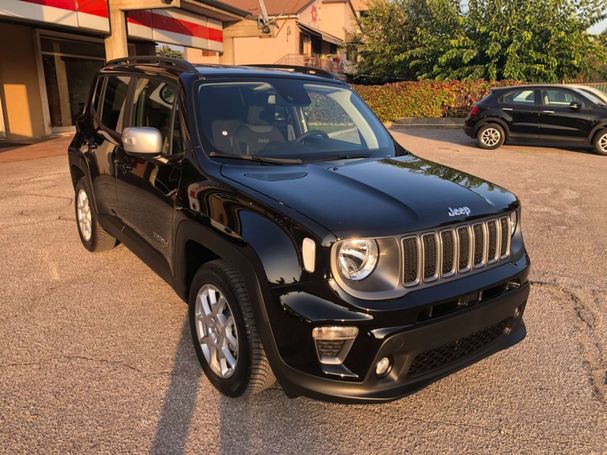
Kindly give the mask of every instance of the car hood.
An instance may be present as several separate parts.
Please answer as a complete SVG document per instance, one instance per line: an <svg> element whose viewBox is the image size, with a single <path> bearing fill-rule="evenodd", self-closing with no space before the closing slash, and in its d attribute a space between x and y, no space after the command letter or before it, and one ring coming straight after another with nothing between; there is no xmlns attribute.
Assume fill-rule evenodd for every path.
<svg viewBox="0 0 607 455"><path fill-rule="evenodd" d="M401 234L490 215L514 209L518 204L516 197L505 189L481 179L457 170L410 155L400 157L313 163L291 166L260 166L227 164L222 166L222 175L265 195L299 212L333 232L339 239L354 236L375 237Z"/></svg>

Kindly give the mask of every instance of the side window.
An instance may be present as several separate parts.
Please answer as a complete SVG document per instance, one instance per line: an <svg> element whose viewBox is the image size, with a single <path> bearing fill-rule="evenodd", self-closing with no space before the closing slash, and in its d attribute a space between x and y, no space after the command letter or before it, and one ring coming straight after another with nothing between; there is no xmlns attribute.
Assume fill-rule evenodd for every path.
<svg viewBox="0 0 607 455"><path fill-rule="evenodd" d="M132 121L132 126L137 127L153 127L159 130L163 138L163 146L162 150L163 154L178 153L180 145L174 143L180 141L180 134L178 122L174 122L175 89L163 81L141 78L137 81L133 98Z"/></svg>
<svg viewBox="0 0 607 455"><path fill-rule="evenodd" d="M509 92L501 97L499 101L502 104L513 104L530 105L535 103L535 90L531 89L523 89Z"/></svg>
<svg viewBox="0 0 607 455"><path fill-rule="evenodd" d="M544 105L554 106L559 107L568 107L572 101L579 101L572 92L566 90L558 89L547 89L542 91L542 98Z"/></svg>
<svg viewBox="0 0 607 455"><path fill-rule="evenodd" d="M92 112L97 112L100 104L100 99L104 81L104 77L100 77L96 79L96 84L91 103L90 107Z"/></svg>
<svg viewBox="0 0 607 455"><path fill-rule="evenodd" d="M130 79L129 77L119 76L110 76L107 80L102 109L101 122L104 126L119 133L122 131L124 120L126 101Z"/></svg>

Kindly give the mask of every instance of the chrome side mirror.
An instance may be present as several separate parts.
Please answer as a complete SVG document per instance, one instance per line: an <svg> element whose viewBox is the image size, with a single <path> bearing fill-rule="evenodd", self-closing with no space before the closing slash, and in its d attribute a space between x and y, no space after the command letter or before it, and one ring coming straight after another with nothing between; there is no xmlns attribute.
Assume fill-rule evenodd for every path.
<svg viewBox="0 0 607 455"><path fill-rule="evenodd" d="M127 127L129 128L124 128L122 136L123 146L126 153L141 156L156 156L161 154L163 141L161 133L157 128L149 127Z"/></svg>

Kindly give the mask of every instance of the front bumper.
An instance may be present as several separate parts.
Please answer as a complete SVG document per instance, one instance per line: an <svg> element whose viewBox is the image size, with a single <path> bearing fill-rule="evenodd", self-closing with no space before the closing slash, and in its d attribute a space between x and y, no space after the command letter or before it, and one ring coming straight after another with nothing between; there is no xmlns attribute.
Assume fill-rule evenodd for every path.
<svg viewBox="0 0 607 455"><path fill-rule="evenodd" d="M357 374L353 377L339 377L339 370L332 374L325 370L321 371L315 350L306 346L302 338L310 339L311 321L300 321L306 328L298 334L294 324L290 324L288 336L297 341L291 348L282 346L281 361L271 363L278 379L288 396L302 395L317 399L345 402L372 402L393 400L413 392L435 380L523 339L526 333L523 321L523 315L529 292L528 276L528 262L512 279L518 281L519 286L483 301L477 305L462 309L444 316L422 322L412 323L389 314L395 312L368 313L375 316L372 321L348 321L344 312L341 325L358 325L360 332L357 339L344 362L344 366ZM383 357L388 357L393 364L387 376L380 378L375 375L375 365Z"/></svg>

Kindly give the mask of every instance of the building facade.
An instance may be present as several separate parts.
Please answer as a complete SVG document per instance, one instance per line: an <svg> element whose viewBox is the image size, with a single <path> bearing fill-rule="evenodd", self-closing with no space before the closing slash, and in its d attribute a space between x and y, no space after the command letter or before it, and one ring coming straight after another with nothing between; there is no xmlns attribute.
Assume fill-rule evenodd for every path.
<svg viewBox="0 0 607 455"><path fill-rule="evenodd" d="M345 53L345 45L349 38L359 27L359 18L367 9L367 0L263 0L271 27L271 32L260 36L247 36L246 33L232 35L226 38L229 43L229 49L222 53L203 52L196 50L186 50L187 59L196 62L212 62L230 64L241 64L254 63L316 66L335 72L347 72L347 57ZM252 18L263 17L260 0L224 0L225 3L247 10Z"/></svg>
<svg viewBox="0 0 607 455"><path fill-rule="evenodd" d="M84 106L95 73L106 61L108 38L111 34L110 15L113 0L1 0L0 11L0 82L0 137L14 141L27 141L74 129L74 121ZM250 12L216 1L192 0L172 0L178 7L158 9L130 9L125 15L129 55L150 55L155 53L156 42L189 47L203 52L224 53L224 28L249 16ZM141 5L150 5L150 0L138 0Z"/></svg>

